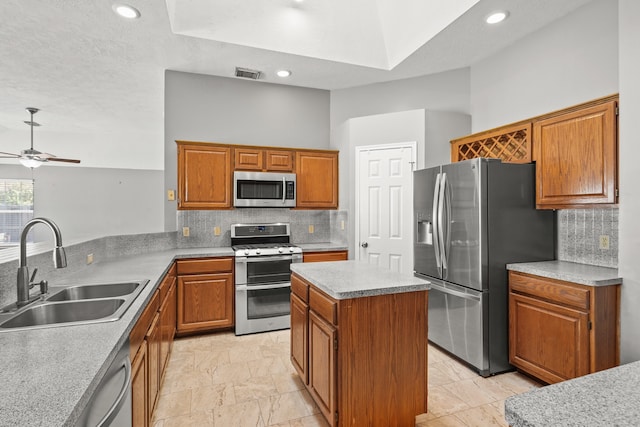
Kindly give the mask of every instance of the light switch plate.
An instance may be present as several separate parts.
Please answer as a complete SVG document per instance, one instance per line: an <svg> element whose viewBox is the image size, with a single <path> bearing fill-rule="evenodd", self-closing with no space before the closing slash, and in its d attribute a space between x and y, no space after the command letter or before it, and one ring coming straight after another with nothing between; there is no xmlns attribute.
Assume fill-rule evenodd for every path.
<svg viewBox="0 0 640 427"><path fill-rule="evenodd" d="M185 237L189 237L190 233L189 227L183 227L183 236Z"/></svg>
<svg viewBox="0 0 640 427"><path fill-rule="evenodd" d="M599 238L599 249L604 250L608 250L609 248L609 236L607 235L600 235Z"/></svg>
<svg viewBox="0 0 640 427"><path fill-rule="evenodd" d="M221 228L219 226L215 226L217 227L214 227L214 235L216 236L220 236L221 232Z"/></svg>
<svg viewBox="0 0 640 427"><path fill-rule="evenodd" d="M167 200L170 201L174 201L175 199L175 191L173 190L168 190L167 193Z"/></svg>
<svg viewBox="0 0 640 427"><path fill-rule="evenodd" d="M92 253L87 255L86 262L87 265L92 264L94 261L94 254Z"/></svg>
<svg viewBox="0 0 640 427"><path fill-rule="evenodd" d="M309 234L313 234L314 232L314 225L309 225L308 230Z"/></svg>

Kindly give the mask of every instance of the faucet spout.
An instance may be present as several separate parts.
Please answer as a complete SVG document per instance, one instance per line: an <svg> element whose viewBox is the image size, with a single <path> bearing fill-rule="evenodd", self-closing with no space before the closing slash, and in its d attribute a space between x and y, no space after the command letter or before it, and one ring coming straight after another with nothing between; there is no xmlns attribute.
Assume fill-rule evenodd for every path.
<svg viewBox="0 0 640 427"><path fill-rule="evenodd" d="M48 226L54 235L55 243L55 247L53 251L53 262L55 268L63 268L67 266L66 254L62 245L62 237L59 227L50 219L40 217L30 220L24 227L21 233L20 244L20 256L17 280L17 306L26 305L29 301L30 278L27 263L27 255L26 244L27 234L33 226L40 223Z"/></svg>

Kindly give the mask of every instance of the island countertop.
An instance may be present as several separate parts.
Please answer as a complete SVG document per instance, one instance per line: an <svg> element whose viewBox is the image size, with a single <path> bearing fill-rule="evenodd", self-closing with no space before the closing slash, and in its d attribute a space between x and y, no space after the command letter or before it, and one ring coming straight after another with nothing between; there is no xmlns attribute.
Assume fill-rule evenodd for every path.
<svg viewBox="0 0 640 427"><path fill-rule="evenodd" d="M291 271L302 276L319 289L331 297L338 300L389 294L420 291L429 289L430 282L413 276L409 274L395 272L362 262L350 260L352 261L338 261L291 264Z"/></svg>

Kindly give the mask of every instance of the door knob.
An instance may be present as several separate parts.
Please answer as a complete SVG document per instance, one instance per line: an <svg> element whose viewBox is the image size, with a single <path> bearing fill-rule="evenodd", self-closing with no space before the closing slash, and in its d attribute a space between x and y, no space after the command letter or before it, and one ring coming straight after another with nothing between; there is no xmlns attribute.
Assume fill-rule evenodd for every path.
<svg viewBox="0 0 640 427"><path fill-rule="evenodd" d="M368 247L368 243L367 242L363 242L361 245L362 248L366 248Z"/></svg>

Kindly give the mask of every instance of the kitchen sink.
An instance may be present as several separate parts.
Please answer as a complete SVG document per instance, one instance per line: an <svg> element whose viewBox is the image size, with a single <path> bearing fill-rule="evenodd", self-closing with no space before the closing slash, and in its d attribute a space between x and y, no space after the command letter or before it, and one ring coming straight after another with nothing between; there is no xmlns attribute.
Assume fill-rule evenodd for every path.
<svg viewBox="0 0 640 427"><path fill-rule="evenodd" d="M108 298L119 297L131 294L145 282L124 282L122 283L111 283L101 284L81 285L71 286L60 291L47 298L48 301L58 301L81 300L101 298Z"/></svg>
<svg viewBox="0 0 640 427"><path fill-rule="evenodd" d="M114 320L118 318L108 319L125 304L125 299L100 299L98 300L89 300L44 304L30 307L8 320L0 324L0 328L19 328L66 323L88 323L88 321L103 320L101 321Z"/></svg>
<svg viewBox="0 0 640 427"><path fill-rule="evenodd" d="M28 305L12 312L10 316L0 314L0 332L6 332L27 329L89 324L113 321L119 320L149 281L144 279L143 281L127 281L110 283L90 284L83 284L70 286L56 292L47 298Z"/></svg>

